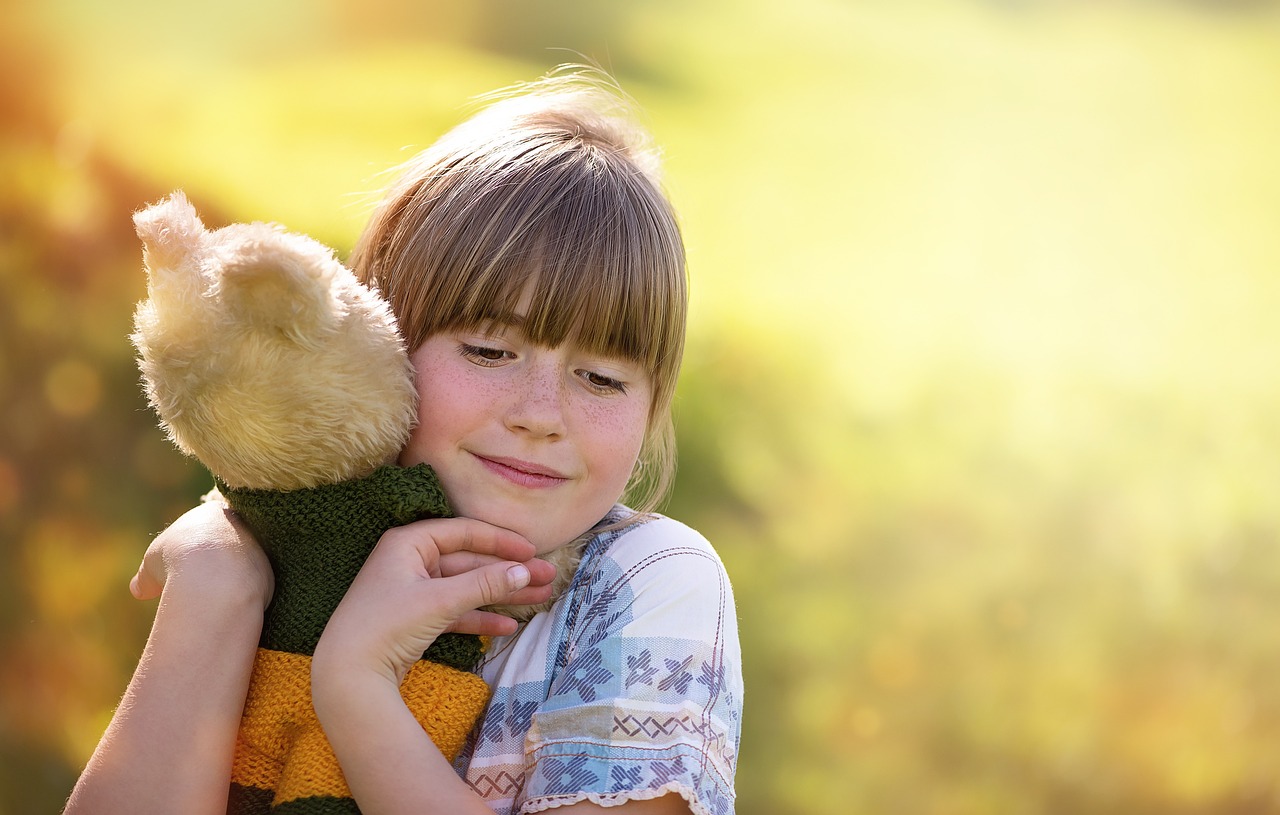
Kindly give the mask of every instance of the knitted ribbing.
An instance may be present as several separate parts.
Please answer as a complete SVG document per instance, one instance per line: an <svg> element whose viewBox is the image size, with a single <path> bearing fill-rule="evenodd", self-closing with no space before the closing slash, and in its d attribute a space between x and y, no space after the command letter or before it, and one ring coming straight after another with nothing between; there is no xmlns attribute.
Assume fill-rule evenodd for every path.
<svg viewBox="0 0 1280 815"><path fill-rule="evenodd" d="M230 488L219 482L219 490L252 531L270 560L275 576L275 591L268 607L238 743L229 813L345 813L358 812L310 706L309 661L327 621L385 529L429 517L446 517L452 514L435 473L426 464L408 468L385 467L362 479L286 492ZM401 687L407 704L442 751L452 760L487 700L488 688L471 672L483 652L479 637L449 633L437 639Z"/></svg>

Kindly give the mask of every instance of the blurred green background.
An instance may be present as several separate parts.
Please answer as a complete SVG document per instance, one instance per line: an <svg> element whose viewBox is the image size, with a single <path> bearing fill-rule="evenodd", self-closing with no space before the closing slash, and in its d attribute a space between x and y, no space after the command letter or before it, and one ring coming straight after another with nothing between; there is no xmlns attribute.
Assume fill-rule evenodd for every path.
<svg viewBox="0 0 1280 815"><path fill-rule="evenodd" d="M1280 22L1275 2L876 0L481 0L464 4L405 0L227 0L194 8L154 0L3 2L0 32L0 813L56 812L106 723L143 644L154 606L131 600L125 586L149 538L207 488L207 476L168 447L142 400L126 336L144 281L129 212L182 186L210 221L270 219L349 251L386 170L459 120L472 96L587 58L610 70L639 102L667 155L668 184L688 235L694 296L692 336L678 407L683 469L670 512L704 531L721 551L737 587L748 687L738 806L741 813L1280 813L1275 757L1280 733L1280 644L1271 629L1280 613L1280 228Z"/></svg>

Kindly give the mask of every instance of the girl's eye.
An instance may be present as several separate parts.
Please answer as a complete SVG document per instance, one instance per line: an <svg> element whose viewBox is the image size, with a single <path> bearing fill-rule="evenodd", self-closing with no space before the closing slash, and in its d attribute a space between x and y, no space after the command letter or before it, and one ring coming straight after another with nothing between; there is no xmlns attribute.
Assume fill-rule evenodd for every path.
<svg viewBox="0 0 1280 815"><path fill-rule="evenodd" d="M497 348L479 346L463 343L460 347L459 351L462 356L480 365L491 366L498 364L510 356L510 352Z"/></svg>
<svg viewBox="0 0 1280 815"><path fill-rule="evenodd" d="M626 385L619 380L591 371L582 371L581 375L585 379L592 389L602 393L611 393L626 394Z"/></svg>

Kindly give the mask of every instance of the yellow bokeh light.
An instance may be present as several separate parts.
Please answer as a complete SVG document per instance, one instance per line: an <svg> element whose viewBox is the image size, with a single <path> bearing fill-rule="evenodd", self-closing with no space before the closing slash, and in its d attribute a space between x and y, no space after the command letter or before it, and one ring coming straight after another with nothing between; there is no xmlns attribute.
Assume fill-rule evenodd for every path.
<svg viewBox="0 0 1280 815"><path fill-rule="evenodd" d="M44 380L45 397L50 407L61 416L73 419L86 417L96 409L101 401L103 389L100 373L81 359L69 358L59 362L49 369Z"/></svg>
<svg viewBox="0 0 1280 815"><path fill-rule="evenodd" d="M124 548L138 545L133 541L125 541L116 536L108 536L95 526L74 519L48 518L36 524L24 544L25 584L39 618L59 623L74 623L91 614L107 592L118 592L125 583L121 573L127 561L121 556Z"/></svg>

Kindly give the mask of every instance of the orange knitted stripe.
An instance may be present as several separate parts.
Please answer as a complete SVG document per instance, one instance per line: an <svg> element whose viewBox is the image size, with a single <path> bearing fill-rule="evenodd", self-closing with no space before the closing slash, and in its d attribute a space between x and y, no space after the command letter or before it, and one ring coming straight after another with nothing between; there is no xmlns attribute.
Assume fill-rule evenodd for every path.
<svg viewBox="0 0 1280 815"><path fill-rule="evenodd" d="M350 797L350 791L316 717L310 699L311 657L259 648L242 719L231 780L244 786L276 791L273 806L300 798L319 796ZM433 662L419 661L412 667L401 686L401 694L412 713L448 760L452 761L463 746L471 727L488 701L489 688L478 676Z"/></svg>

